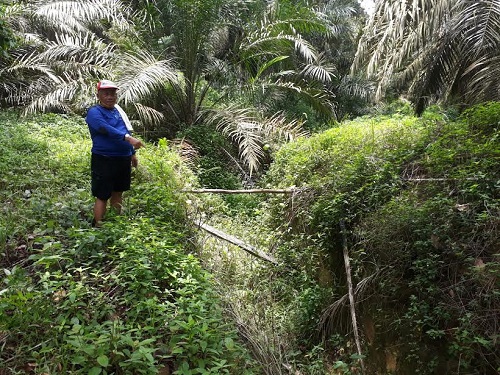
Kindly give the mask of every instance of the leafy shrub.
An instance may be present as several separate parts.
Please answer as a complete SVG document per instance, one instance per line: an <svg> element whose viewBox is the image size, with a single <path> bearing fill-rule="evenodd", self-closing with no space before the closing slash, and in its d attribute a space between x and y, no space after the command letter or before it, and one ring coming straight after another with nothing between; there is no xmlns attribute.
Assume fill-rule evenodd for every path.
<svg viewBox="0 0 500 375"><path fill-rule="evenodd" d="M498 130L500 123L500 102L488 102L483 104L477 105L471 108L466 110L461 116L463 120L465 120L472 130L478 130L486 134L491 134Z"/></svg>
<svg viewBox="0 0 500 375"><path fill-rule="evenodd" d="M233 147L222 134L211 126L205 125L198 125L200 126L191 127L178 134L179 138L185 138L194 144L199 153L199 158L197 162L197 173L199 177L201 185L208 188L225 188L229 189L241 187L239 176L234 169L234 161L227 157L234 152Z"/></svg>
<svg viewBox="0 0 500 375"><path fill-rule="evenodd" d="M231 143L219 132L211 126L205 125L199 125L187 129L179 133L178 137L187 139L194 144L199 153L196 163L195 172L199 180L200 185L205 188L213 188L233 190L234 189L242 189L244 184L249 177L244 174L237 163L238 158L230 155L237 155L237 151ZM257 205L259 200L252 196L238 195L223 195L222 199L227 205L228 213L233 214L244 211L252 211Z"/></svg>

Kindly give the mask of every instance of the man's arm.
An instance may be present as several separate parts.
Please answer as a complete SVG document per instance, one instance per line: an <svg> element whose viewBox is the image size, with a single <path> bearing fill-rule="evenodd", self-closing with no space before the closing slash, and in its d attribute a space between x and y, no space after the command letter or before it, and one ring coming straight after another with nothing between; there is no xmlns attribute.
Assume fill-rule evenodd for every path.
<svg viewBox="0 0 500 375"><path fill-rule="evenodd" d="M108 135L110 138L118 140L123 140L125 135L127 134L126 132L116 129L108 124L106 118L102 114L96 107L91 107L88 112L86 119L87 124L95 131L104 134Z"/></svg>
<svg viewBox="0 0 500 375"><path fill-rule="evenodd" d="M143 145L142 141L136 138L131 136L128 133L124 135L124 140L131 144L134 148L134 149L138 149L142 147Z"/></svg>
<svg viewBox="0 0 500 375"><path fill-rule="evenodd" d="M138 165L138 159L136 155L134 155L136 154L132 155L131 161L132 167L136 168Z"/></svg>

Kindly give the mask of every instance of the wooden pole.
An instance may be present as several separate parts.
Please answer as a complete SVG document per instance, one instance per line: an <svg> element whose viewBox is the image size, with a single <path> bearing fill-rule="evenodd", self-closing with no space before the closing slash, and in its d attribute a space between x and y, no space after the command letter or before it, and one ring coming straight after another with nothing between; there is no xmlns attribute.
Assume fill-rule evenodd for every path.
<svg viewBox="0 0 500 375"><path fill-rule="evenodd" d="M276 265L278 263L276 259L260 250L231 235L225 233L207 224L203 223L200 221L195 223L195 224L209 233L232 244L237 246L254 256L267 261Z"/></svg>
<svg viewBox="0 0 500 375"><path fill-rule="evenodd" d="M442 182L453 181L480 181L480 179L476 178L403 178L403 181L425 182L431 182L435 181L439 182L444 181ZM493 181L490 179L482 179L488 181Z"/></svg>
<svg viewBox="0 0 500 375"><path fill-rule="evenodd" d="M343 254L345 265L347 279L349 299L350 303L350 307L351 317L355 340L356 345L363 374L365 373L364 364L364 360L363 362L361 347L358 328L357 323L355 305L353 283L352 285L351 269L347 243L345 223L341 219L340 224L343 240Z"/></svg>
<svg viewBox="0 0 500 375"><path fill-rule="evenodd" d="M238 190L216 189L191 189L193 190L186 189L182 189L181 192L200 194L206 193L225 194L284 194L291 194L298 190L295 189L244 189Z"/></svg>

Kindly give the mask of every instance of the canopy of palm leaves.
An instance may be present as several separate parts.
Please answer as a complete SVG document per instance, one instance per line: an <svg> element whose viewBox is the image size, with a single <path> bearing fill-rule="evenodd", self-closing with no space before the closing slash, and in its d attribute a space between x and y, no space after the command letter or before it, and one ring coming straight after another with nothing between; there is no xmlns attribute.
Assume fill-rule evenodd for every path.
<svg viewBox="0 0 500 375"><path fill-rule="evenodd" d="M95 101L95 81L104 78L112 79L120 85L119 100L153 135L157 130L172 138L180 128L202 122L212 121L239 146L240 155L251 172L258 168L261 142L272 127L289 138L297 135L297 124L301 123L286 113L286 101L295 96L328 118L335 116L332 81L338 70L321 55L305 35L339 36L342 30L333 28L320 11L301 6L300 2L274 1L264 3L254 0L215 0L137 1L135 11L119 0L101 0L45 1L31 0L9 6L6 19L12 29L17 31L20 47L10 52L14 61L0 60L0 99L7 105L23 106L27 111L82 112ZM219 114L229 114L226 108L234 108L237 115L223 120ZM329 2L320 2L324 10L333 5ZM218 109L219 115L209 113ZM247 124L259 124L249 128Z"/></svg>
<svg viewBox="0 0 500 375"><path fill-rule="evenodd" d="M353 65L353 72L363 72L378 83L376 98L381 99L391 90L406 93L415 106L417 112L421 112L429 103L438 101L468 105L489 100L500 100L500 0L377 0L375 11L368 23L359 44L356 58Z"/></svg>

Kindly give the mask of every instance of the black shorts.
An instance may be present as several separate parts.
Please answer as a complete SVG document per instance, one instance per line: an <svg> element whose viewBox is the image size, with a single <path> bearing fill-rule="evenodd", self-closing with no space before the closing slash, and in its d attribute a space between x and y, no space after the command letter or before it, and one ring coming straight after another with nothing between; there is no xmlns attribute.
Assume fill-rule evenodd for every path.
<svg viewBox="0 0 500 375"><path fill-rule="evenodd" d="M109 157L96 154L92 154L91 159L91 172L92 178L91 183L92 195L97 198L103 200L108 200L111 196L113 192L122 192L130 189L131 181L131 156L121 157Z"/></svg>

